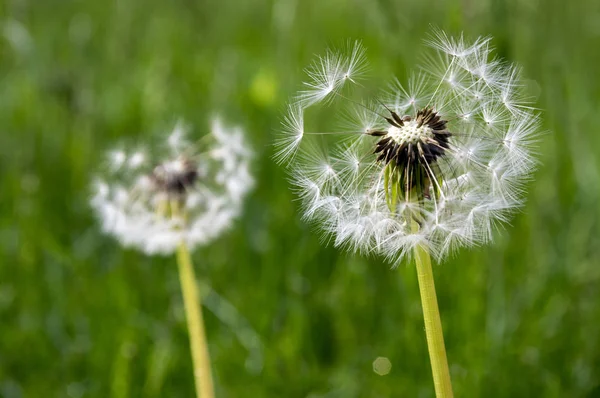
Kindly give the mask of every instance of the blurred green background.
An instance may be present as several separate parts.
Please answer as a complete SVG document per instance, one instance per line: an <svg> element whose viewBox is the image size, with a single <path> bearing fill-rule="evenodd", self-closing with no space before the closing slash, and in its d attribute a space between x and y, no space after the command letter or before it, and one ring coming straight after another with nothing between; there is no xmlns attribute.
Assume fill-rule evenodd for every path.
<svg viewBox="0 0 600 398"><path fill-rule="evenodd" d="M320 244L318 233L301 221L283 169L273 163L271 146L286 99L300 86L304 68L316 54L349 38L363 40L375 75L382 80L395 75L402 79L419 59L431 24L453 33L463 31L469 36L492 35L500 55L523 66L529 92L537 96L547 132L538 146L542 165L530 185L526 210L498 234L495 245L462 252L434 269L456 397L600 397L600 3L596 0L421 1L229 0L88 0L0 0L0 397L192 397L192 370L176 266L172 258L147 257L132 250L123 250L115 240L101 235L88 203L90 181L107 149L124 140L146 142L182 117L202 133L215 111L244 126L257 153L254 169L258 183L234 229L210 246L193 253L206 297L205 313L218 397L433 397L433 390L414 265L408 264L393 270L379 259L349 255ZM373 362L377 357L387 357L393 366L387 376L374 373Z"/></svg>

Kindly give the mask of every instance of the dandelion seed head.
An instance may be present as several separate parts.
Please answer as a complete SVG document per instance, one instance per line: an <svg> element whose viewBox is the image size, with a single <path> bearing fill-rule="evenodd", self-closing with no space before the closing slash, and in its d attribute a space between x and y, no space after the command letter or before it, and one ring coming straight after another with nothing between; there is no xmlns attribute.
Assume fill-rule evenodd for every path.
<svg viewBox="0 0 600 398"><path fill-rule="evenodd" d="M125 246L137 248L148 254L168 254L173 252L182 240L192 247L207 244L229 228L241 211L242 201L254 184L249 169L249 162L253 152L246 145L242 129L225 127L219 119L214 118L211 132L196 143L189 140L184 124L178 123L172 132L165 137L166 144L160 150L160 158L154 157L143 151L137 150L130 154L122 150L108 152L107 172L96 179L92 186L91 205L97 214L104 232L115 237Z"/></svg>
<svg viewBox="0 0 600 398"><path fill-rule="evenodd" d="M317 224L335 245L352 251L381 255L395 263L409 256L416 245L425 246L438 261L459 249L489 242L497 225L506 222L523 203L524 185L536 167L534 148L539 129L539 117L524 99L518 68L494 57L490 37L469 41L462 36L452 37L437 29L428 43L435 53L427 57L424 67L409 77L405 85L396 78L380 98L361 98L345 88L356 83L347 72L350 64L364 65L365 49L340 52L330 50L314 64L293 106L289 108L277 146L277 159L288 166L294 190L301 199L304 218ZM340 132L305 131L305 109L333 103L348 107L343 114L347 124Z"/></svg>

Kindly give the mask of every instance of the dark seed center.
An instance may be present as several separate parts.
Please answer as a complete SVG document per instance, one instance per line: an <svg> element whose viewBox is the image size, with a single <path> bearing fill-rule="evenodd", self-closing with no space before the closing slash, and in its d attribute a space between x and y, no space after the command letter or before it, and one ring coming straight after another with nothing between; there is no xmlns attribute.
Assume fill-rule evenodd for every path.
<svg viewBox="0 0 600 398"><path fill-rule="evenodd" d="M387 131L372 131L370 135L381 137L377 143L374 152L377 156L377 161L382 163L389 168L390 178L394 179L386 189L400 189L396 194L408 195L415 190L418 198L429 197L429 188L433 179L439 180L440 175L437 160L444 156L449 147L449 139L452 135L447 128L447 121L443 119L431 108L427 107L418 111L414 117L407 116L401 117L391 110L391 117L385 119L390 125Z"/></svg>
<svg viewBox="0 0 600 398"><path fill-rule="evenodd" d="M425 108L418 111L413 120L410 116L399 117L395 112L391 112L391 117L386 119L391 126L387 131L375 131L369 134L382 137L376 145L374 153L378 154L377 161L387 164L393 161L400 167L424 161L431 163L435 162L439 157L444 155L449 146L448 141L452 134L447 130L447 121L442 119L432 108Z"/></svg>
<svg viewBox="0 0 600 398"><path fill-rule="evenodd" d="M177 160L160 165L155 168L150 176L157 189L170 195L182 195L191 187L195 184L198 178L198 171L195 163L188 159L177 159Z"/></svg>

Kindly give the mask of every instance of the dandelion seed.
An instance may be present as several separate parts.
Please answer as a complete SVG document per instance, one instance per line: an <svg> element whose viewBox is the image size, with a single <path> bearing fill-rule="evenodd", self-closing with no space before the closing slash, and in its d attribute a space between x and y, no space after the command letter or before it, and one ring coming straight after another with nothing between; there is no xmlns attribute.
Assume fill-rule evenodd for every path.
<svg viewBox="0 0 600 398"><path fill-rule="evenodd" d="M283 128L279 137L276 139L275 144L277 151L275 158L280 163L292 157L295 153L302 140L304 133L303 108L300 106L294 106L290 105L288 108L288 112L283 121Z"/></svg>
<svg viewBox="0 0 600 398"><path fill-rule="evenodd" d="M304 82L305 89L300 92L296 98L301 105L308 106L320 102L326 99L333 93L337 92L347 82L355 83L365 70L365 52L360 42L355 42L353 45L348 44L350 55L346 56L343 52L331 50L327 51L326 55L318 58L306 71L311 80Z"/></svg>

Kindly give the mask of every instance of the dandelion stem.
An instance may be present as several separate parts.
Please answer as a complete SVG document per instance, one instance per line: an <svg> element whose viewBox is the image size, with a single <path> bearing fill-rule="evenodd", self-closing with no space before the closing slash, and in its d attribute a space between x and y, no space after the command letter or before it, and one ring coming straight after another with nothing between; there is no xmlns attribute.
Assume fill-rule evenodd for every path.
<svg viewBox="0 0 600 398"><path fill-rule="evenodd" d="M214 398L214 390L210 364L210 360L205 331L201 308L201 299L198 290L196 279L190 254L186 243L182 240L178 245L176 254L183 297L192 356L196 394L197 398ZM178 201L171 201L171 206L172 218L181 218Z"/></svg>
<svg viewBox="0 0 600 398"><path fill-rule="evenodd" d="M424 319L426 336L433 376L436 395L437 398L452 398L453 394L448 364L444 342L442 327L435 288L430 254L427 248L421 245L417 245L414 249L416 266ZM418 230L419 227L417 222L413 219L412 224L413 230Z"/></svg>

